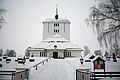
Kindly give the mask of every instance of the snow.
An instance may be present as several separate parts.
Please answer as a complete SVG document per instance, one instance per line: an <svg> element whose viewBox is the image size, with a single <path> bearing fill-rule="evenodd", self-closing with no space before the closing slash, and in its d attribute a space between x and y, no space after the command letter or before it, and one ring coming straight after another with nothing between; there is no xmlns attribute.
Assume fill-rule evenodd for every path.
<svg viewBox="0 0 120 80"><path fill-rule="evenodd" d="M72 43L66 42L67 43L57 42L50 42L52 43L46 42L42 42L32 47L27 49L28 50L38 50L51 49L55 49L54 46L55 45L57 45L57 49L70 49L77 50L75 49L80 50L82 49L80 48L79 47L79 46Z"/></svg>
<svg viewBox="0 0 120 80"><path fill-rule="evenodd" d="M48 58L49 57L43 57L39 58L41 57L37 57L35 58L31 57L28 59L26 59L26 61L24 65L22 64L17 64L19 63L14 61L17 60L18 57L9 57L7 58L12 60L8 63L6 63L6 59L2 59L2 57L0 57L2 60L1 62L0 60L0 64L4 65L2 67L1 69L0 67L0 71L15 71L17 67L18 68L30 68L34 66L36 64ZM29 62L29 59L35 59L35 61L33 62Z"/></svg>
<svg viewBox="0 0 120 80"><path fill-rule="evenodd" d="M63 37L62 40L60 38L55 38L55 39L53 39L54 40L54 42L46 42L47 40L46 41L42 41L42 42L32 47L28 48L28 50L44 50L44 49L56 49L54 47L55 44L57 46L57 49L67 49L67 50L82 50L81 48L80 49L78 45L75 45L75 44L71 43L69 41L66 41L66 39L64 41L66 41L66 42L62 42L63 39ZM56 42L56 41L61 41L61 42ZM48 41L50 40L51 41L50 37ZM55 41L55 40L57 40ZM57 37L57 36L56 36ZM58 37L59 37L59 36Z"/></svg>
<svg viewBox="0 0 120 80"><path fill-rule="evenodd" d="M57 20L54 18L48 18L42 23L49 22L66 22L70 23L67 19L63 18L58 18Z"/></svg>
<svg viewBox="0 0 120 80"><path fill-rule="evenodd" d="M98 79L101 80L120 80L120 78L106 78L104 79Z"/></svg>
<svg viewBox="0 0 120 80"><path fill-rule="evenodd" d="M68 59L51 59L49 62L42 66L40 66L39 65L38 70L36 70L32 68L30 72L30 80L76 80L75 75L76 77L76 68L72 67L70 66L73 66L69 63ZM34 74L34 73L39 73L35 75Z"/></svg>
<svg viewBox="0 0 120 80"><path fill-rule="evenodd" d="M92 62L84 62L83 65L81 65L80 60L80 58L73 58L57 59L53 59L53 58L48 60L48 62L45 62L44 66L43 64L38 65L37 67L38 67L36 71L36 67L32 67L36 64L48 58L46 57L38 57L34 58L35 60L35 62L29 62L29 60L26 60L26 62L23 66L23 64L19 64L16 62L13 61L18 58L11 57L12 61L10 63L6 63L6 62L3 58L3 61L0 61L0 64L4 64L5 65L1 68L0 69L1 70L14 70L14 68L26 68L26 67L30 69L29 78L31 80L76 80L76 69L90 69L90 71L93 71L93 66ZM120 71L120 60L118 57L117 61L118 59L118 62L113 62L112 59L109 61L104 62L106 63L106 71ZM111 80L120 80L116 78L111 78L113 79L108 79ZM88 59L86 58L84 58L84 61ZM104 71L102 70L95 70L98 71ZM105 79L101 79L104 80L108 80L107 78Z"/></svg>
<svg viewBox="0 0 120 80"><path fill-rule="evenodd" d="M30 71L30 77L29 75L30 79L31 80L76 80L76 69L89 69L91 68L84 65L81 65L79 59L80 58L66 58L64 59L52 59L44 65L38 67L38 70L35 70L35 68L32 68ZM34 73L39 73L35 75L34 74Z"/></svg>
<svg viewBox="0 0 120 80"><path fill-rule="evenodd" d="M92 59L92 62L96 60L97 58L101 58L104 62L105 61L100 55L96 55L98 56L94 56L96 57Z"/></svg>
<svg viewBox="0 0 120 80"><path fill-rule="evenodd" d="M43 40L44 41L60 41L64 42L68 42L70 41L61 36L57 34L54 34L54 35L47 39Z"/></svg>
<svg viewBox="0 0 120 80"><path fill-rule="evenodd" d="M118 57L117 60L119 62L113 62L112 58L110 61L106 61L106 63L104 64L106 64L105 68L106 66L106 71L113 71L120 72L120 59Z"/></svg>

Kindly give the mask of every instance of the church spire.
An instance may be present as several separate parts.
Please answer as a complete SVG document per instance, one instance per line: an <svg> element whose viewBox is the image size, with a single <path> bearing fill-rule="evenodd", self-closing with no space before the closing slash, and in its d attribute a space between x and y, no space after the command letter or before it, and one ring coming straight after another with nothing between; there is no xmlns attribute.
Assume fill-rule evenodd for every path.
<svg viewBox="0 0 120 80"><path fill-rule="evenodd" d="M56 21L58 18L58 10L57 6L59 5L56 5L56 13L55 17Z"/></svg>

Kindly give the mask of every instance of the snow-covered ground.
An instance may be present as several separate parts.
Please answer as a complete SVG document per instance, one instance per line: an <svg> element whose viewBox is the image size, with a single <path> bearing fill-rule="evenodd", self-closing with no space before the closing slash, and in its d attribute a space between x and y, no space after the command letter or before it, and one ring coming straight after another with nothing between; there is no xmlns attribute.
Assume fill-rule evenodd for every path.
<svg viewBox="0 0 120 80"><path fill-rule="evenodd" d="M98 80L120 80L120 78L105 78L103 79L104 78Z"/></svg>
<svg viewBox="0 0 120 80"><path fill-rule="evenodd" d="M76 69L91 69L92 72L93 70L92 66L93 66L91 62L85 62L83 66L82 64L81 66L79 58L67 58L65 59L52 59L44 65L38 67L38 70L35 70L35 68L32 68L30 71L30 80L76 80ZM119 61L120 61L119 59L117 63L110 61L106 62L106 71L120 71L120 65ZM112 80L119 80L114 78L115 79L113 79L112 77ZM102 71L104 70L99 70Z"/></svg>
<svg viewBox="0 0 120 80"><path fill-rule="evenodd" d="M36 64L48 58L49 57L34 57L36 58L30 57L28 60L27 58L25 64L19 64L17 60L15 63L15 59L16 61L18 57L9 57L6 59L10 59L12 60L8 63L7 63L5 58L4 60L1 56L0 59L2 59L2 61L0 61L0 64L2 64L2 68L0 68L0 71L4 70L4 71L8 70L6 71L14 71L16 67L17 68L30 68L34 66ZM33 62L29 62L29 59L35 59L35 61Z"/></svg>
<svg viewBox="0 0 120 80"><path fill-rule="evenodd" d="M49 61L44 65L38 67L38 70L35 70L35 68L33 68L30 70L30 74L29 77L30 75L29 79L32 80L76 80L75 76L76 74L76 68L72 66L68 59L52 59Z"/></svg>
<svg viewBox="0 0 120 80"><path fill-rule="evenodd" d="M31 58L27 59L26 58L26 63L24 64L19 64L18 61L14 61L18 59L18 57L9 57L6 59L11 59L12 60L8 63L7 63L5 58L4 60L3 57L0 57L0 59L2 59L2 61L0 61L0 64L2 64L2 67L0 67L0 71L12 71L16 71L16 68L30 68L28 69L33 68L34 65L48 58L49 57L40 57L42 58L38 57L35 58L31 57L33 58L29 57ZM0 80L11 80L12 76L11 75L0 75ZM29 62L29 59L36 59L35 60L34 62ZM12 72L7 72L7 74L10 74ZM5 72L0 72L0 73L5 74L3 73ZM6 72L5 73L6 74Z"/></svg>
<svg viewBox="0 0 120 80"><path fill-rule="evenodd" d="M3 66L4 67L0 68L0 72L2 70L14 70L16 68L28 68L30 69L29 78L31 80L76 80L76 69L91 69L89 70L93 71L93 66L92 62L84 62L84 63L82 66L80 63L80 58L73 58L57 59L53 59L53 57L50 61L50 58L47 63L46 61L44 65L42 64L38 65L38 69L36 70L35 66L34 68L33 66L38 63L48 58L44 57L37 57L33 59L35 59L35 62L29 62L29 60L26 60L26 62L23 66L23 64L17 64L19 63L15 62L16 58L11 58L12 61L10 63L6 63L6 61L5 60L1 61L0 60L0 64L3 64ZM116 59L119 61L117 62L113 62L112 60L110 61L106 61L106 71L120 71L120 59ZM100 79L103 80L120 80L120 79L110 78L112 79ZM87 60L86 57L85 60ZM100 71L102 71L101 69Z"/></svg>

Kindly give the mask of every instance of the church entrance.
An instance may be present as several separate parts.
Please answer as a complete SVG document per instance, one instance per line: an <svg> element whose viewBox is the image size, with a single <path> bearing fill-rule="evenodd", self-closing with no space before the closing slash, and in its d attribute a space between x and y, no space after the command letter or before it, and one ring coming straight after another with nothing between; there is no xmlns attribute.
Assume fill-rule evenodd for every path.
<svg viewBox="0 0 120 80"><path fill-rule="evenodd" d="M53 52L53 58L58 58L58 52Z"/></svg>

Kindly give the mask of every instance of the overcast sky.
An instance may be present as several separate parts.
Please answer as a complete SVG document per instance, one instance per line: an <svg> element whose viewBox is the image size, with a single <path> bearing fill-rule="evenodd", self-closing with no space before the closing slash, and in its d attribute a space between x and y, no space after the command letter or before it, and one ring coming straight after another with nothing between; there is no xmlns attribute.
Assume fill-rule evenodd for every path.
<svg viewBox="0 0 120 80"><path fill-rule="evenodd" d="M45 19L50 18L54 18L56 3L58 6L58 13L60 18L64 18L68 19L71 23L70 28L71 33L70 31L71 42L77 44L83 49L84 45L87 45L92 51L96 49L99 49L99 46L96 38L91 28L87 27L87 23L86 25L85 20L88 17L89 13L89 8L95 4L94 0L0 0L0 8L4 6L7 10L6 19L7 23L0 31L0 48L4 49L14 49L17 53L18 54L23 54L25 53L25 49L30 46L33 46L41 42L42 41L43 29L43 25L42 23Z"/></svg>

